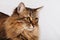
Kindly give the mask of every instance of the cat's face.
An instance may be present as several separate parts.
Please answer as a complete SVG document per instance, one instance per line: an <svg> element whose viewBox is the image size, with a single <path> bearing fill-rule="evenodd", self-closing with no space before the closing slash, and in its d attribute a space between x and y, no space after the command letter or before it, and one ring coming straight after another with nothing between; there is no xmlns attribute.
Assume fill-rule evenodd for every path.
<svg viewBox="0 0 60 40"><path fill-rule="evenodd" d="M19 21L21 19L23 22L24 20L27 25L28 23L30 27L30 25L34 26L38 26L38 15L37 14L39 13L37 13L39 9L43 8L42 7L36 8L31 8L25 7L24 3L20 3L16 9L15 11L17 11L14 13L18 14L19 18L18 16Z"/></svg>
<svg viewBox="0 0 60 40"><path fill-rule="evenodd" d="M15 9L12 16L15 15L19 16L15 19L18 19L16 21L23 24L20 25L22 25L26 28L24 29L31 30L29 29L30 27L32 31L32 28L37 27L38 27L38 14L37 16L38 12L37 14L38 10L39 10L43 7L35 8L31 8L25 7L24 3L21 3L17 6L19 7L15 7L17 8ZM14 21L13 20L13 22L14 22Z"/></svg>

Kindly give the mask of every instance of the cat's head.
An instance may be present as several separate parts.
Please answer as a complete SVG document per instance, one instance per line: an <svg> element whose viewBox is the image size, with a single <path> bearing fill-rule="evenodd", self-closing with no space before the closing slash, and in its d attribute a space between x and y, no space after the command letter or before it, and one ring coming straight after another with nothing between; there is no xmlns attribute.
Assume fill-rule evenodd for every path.
<svg viewBox="0 0 60 40"><path fill-rule="evenodd" d="M33 36L33 35L35 35L39 33L37 31L38 30L38 15L37 14L38 14L38 10L40 10L42 7L39 7L39 8L29 8L25 6L24 3L21 2L15 9L11 17L7 19L7 21L5 23L6 24L6 29L9 29L9 26L11 28L10 30L14 30L13 34L15 32L15 33L19 33L15 35L18 35L21 32L21 30L25 31L26 33L30 33L25 31L25 29L29 31L33 30L33 28L35 28L34 31L32 31L31 35ZM7 23L7 24L6 23Z"/></svg>
<svg viewBox="0 0 60 40"><path fill-rule="evenodd" d="M30 8L25 6L23 2L21 2L15 9L12 16L13 16L17 17L18 15L17 21L18 19L20 23L21 22L24 21L25 24L29 26L32 26L30 25L34 26L38 26L38 14L37 16L39 9L40 11L43 7L43 6L36 8ZM22 20L23 21L21 21L21 20Z"/></svg>
<svg viewBox="0 0 60 40"><path fill-rule="evenodd" d="M19 17L20 18L25 18L28 22L30 20L34 25L37 21L38 23L38 14L37 16L39 9L40 11L42 7L43 9L43 6L36 8L29 8L25 6L23 2L21 2L15 9L13 15L17 14Z"/></svg>

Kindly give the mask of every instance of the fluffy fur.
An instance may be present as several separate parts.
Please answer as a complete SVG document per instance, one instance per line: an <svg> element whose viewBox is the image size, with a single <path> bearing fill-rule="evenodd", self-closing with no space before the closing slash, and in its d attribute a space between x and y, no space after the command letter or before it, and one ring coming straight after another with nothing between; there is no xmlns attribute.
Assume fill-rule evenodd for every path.
<svg viewBox="0 0 60 40"><path fill-rule="evenodd" d="M3 25L6 20L9 16L1 12L0 13L0 40L6 40L6 36L5 27Z"/></svg>
<svg viewBox="0 0 60 40"><path fill-rule="evenodd" d="M5 22L6 23L4 23L7 36L7 39L14 40L38 40L38 36L39 34L38 29L39 31L38 22L37 12L39 12L37 10L42 8L43 7L35 8L31 8L25 7L24 3L21 2L14 10L13 14L11 14L13 15L9 17Z"/></svg>

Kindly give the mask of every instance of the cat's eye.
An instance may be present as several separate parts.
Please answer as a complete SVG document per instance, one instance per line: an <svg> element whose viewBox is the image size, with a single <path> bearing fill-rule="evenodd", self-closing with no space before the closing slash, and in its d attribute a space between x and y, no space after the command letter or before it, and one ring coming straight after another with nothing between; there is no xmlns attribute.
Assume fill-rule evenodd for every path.
<svg viewBox="0 0 60 40"><path fill-rule="evenodd" d="M29 17L25 17L26 20L29 20Z"/></svg>
<svg viewBox="0 0 60 40"><path fill-rule="evenodd" d="M29 17L26 18L29 20Z"/></svg>
<svg viewBox="0 0 60 40"><path fill-rule="evenodd" d="M38 18L35 18L35 21L38 22Z"/></svg>
<svg viewBox="0 0 60 40"><path fill-rule="evenodd" d="M17 20L21 20L25 18L24 17L22 18L17 18Z"/></svg>
<svg viewBox="0 0 60 40"><path fill-rule="evenodd" d="M21 20L23 18L17 18L17 20Z"/></svg>
<svg viewBox="0 0 60 40"><path fill-rule="evenodd" d="M35 18L35 20L38 20L38 18Z"/></svg>
<svg viewBox="0 0 60 40"><path fill-rule="evenodd" d="M37 19L38 21L38 18L34 18Z"/></svg>

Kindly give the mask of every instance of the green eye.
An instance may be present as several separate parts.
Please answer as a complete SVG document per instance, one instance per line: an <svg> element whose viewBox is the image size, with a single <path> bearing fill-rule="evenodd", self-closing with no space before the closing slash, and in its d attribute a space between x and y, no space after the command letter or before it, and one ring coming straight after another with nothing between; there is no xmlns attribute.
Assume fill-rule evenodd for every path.
<svg viewBox="0 0 60 40"><path fill-rule="evenodd" d="M29 20L29 17L25 17L23 18L17 18L17 20L21 20L24 19Z"/></svg>
<svg viewBox="0 0 60 40"><path fill-rule="evenodd" d="M29 19L29 17L26 18Z"/></svg>

